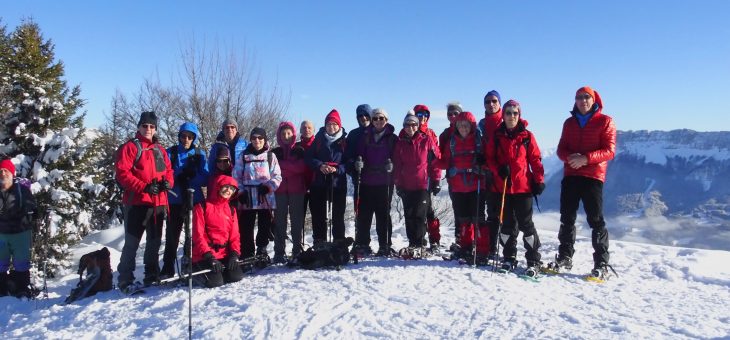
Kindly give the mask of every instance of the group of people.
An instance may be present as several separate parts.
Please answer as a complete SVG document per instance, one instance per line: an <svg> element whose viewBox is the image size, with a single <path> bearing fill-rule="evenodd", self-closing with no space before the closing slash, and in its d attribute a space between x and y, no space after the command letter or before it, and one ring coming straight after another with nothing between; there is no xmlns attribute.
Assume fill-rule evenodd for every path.
<svg viewBox="0 0 730 340"><path fill-rule="evenodd" d="M357 128L346 133L337 109L329 112L317 134L311 121L301 122L299 133L292 122L281 122L275 134L276 148L264 128L253 128L246 139L239 133L237 122L226 118L208 154L201 150L196 124L184 123L178 131L178 144L164 150L156 140L157 116L152 112L142 112L135 137L119 147L115 176L124 190L125 241L119 266L119 286L123 291L140 284L134 281L135 257L141 238L146 233L144 285L174 275L176 254L185 215L192 208L192 254L186 254L196 269L211 269L204 282L209 288L242 279L239 259L268 255L268 244L274 242L273 262L283 263L303 252L304 224L307 207L311 213L313 245L345 239L345 217L348 175L354 190L355 233L353 253L363 257L372 253L370 231L374 215L379 256L396 255L392 245L391 201L394 193L402 199L409 251L428 252L440 248L440 222L434 212L431 197L440 193L441 177L445 175L453 210L456 243L450 249L459 256L473 256L498 260L498 244L502 246L502 268L510 270L516 267L518 234L522 231L528 275L536 275L541 268L540 240L532 218L532 199L546 188L538 141L528 128L520 103L513 99L503 103L498 91L489 91L484 98L484 117L477 123L476 117L456 102L446 105L450 126L438 136L428 125L431 113L428 107L419 103L404 117L399 132L390 122L387 110L363 104L356 108ZM577 89L571 117L565 120L557 154L565 164L560 200L561 204L560 249L552 266L570 270L575 242L575 222L578 203L582 201L593 233L594 261L593 275L602 276L609 264L608 237L602 212L602 188L608 161L614 157L616 133L612 118L602 113L603 104L597 92L589 87ZM163 229L166 220L166 243L161 270L158 257ZM188 188L194 189L193 207L185 206L184 195ZM292 241L291 256L286 256L286 239Z"/></svg>

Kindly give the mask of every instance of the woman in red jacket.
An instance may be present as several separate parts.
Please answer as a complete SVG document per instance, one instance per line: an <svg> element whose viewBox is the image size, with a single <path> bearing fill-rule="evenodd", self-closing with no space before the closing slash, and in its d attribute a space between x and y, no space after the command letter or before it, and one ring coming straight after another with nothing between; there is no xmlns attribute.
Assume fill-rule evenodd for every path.
<svg viewBox="0 0 730 340"><path fill-rule="evenodd" d="M485 187L484 157L476 128L476 122L472 113L467 111L459 114L454 123L454 131L449 139L445 141L447 145L441 145L442 157L436 164L437 168L445 169L452 201L452 206L456 217L455 224L460 230L457 249L453 249L456 256L463 258L472 254L472 244L474 237L474 228L475 224L479 226L479 237L477 251L477 255L487 257L489 249L489 230L485 222L485 192L477 192L478 184L481 188Z"/></svg>
<svg viewBox="0 0 730 340"><path fill-rule="evenodd" d="M405 218L406 230L409 242L408 248L413 251L423 252L427 244L425 237L426 233L426 224L428 209L429 194L427 190L429 186L429 173L433 174L437 169L434 162L441 156L437 146L431 137L419 129L419 119L413 115L407 115L393 151L394 173L394 179L397 193L402 199Z"/></svg>
<svg viewBox="0 0 730 340"><path fill-rule="evenodd" d="M539 272L541 257L539 251L540 241L532 219L532 201L533 195L540 195L544 189L544 170L538 145L533 133L527 130L527 121L521 118L521 111L520 104L514 100L508 100L502 109L503 121L497 128L492 142L485 146L485 151L491 171L497 175L494 180L494 185L499 193L506 192L503 210L503 226L499 235L500 243L504 246L503 255L502 270L512 271L516 266L517 242L519 232L523 231L523 242L526 249L527 268L524 274L531 277L536 277ZM505 177L508 181L505 189Z"/></svg>
<svg viewBox="0 0 730 340"><path fill-rule="evenodd" d="M243 274L239 264L240 234L237 215L234 208L229 203L238 190L237 181L231 177L226 175L216 176L216 181L210 184L206 201L195 205L193 209L193 246L192 259L195 270L210 269L209 273L203 275L205 286L210 288L221 286L225 283L236 282L242 279Z"/></svg>

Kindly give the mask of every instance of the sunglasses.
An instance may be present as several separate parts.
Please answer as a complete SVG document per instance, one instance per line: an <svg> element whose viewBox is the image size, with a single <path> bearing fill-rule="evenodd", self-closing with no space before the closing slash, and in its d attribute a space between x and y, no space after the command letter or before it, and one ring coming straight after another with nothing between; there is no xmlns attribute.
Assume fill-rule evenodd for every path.
<svg viewBox="0 0 730 340"><path fill-rule="evenodd" d="M375 121L387 121L387 118L383 116L379 116L377 117L373 117L372 120Z"/></svg>
<svg viewBox="0 0 730 340"><path fill-rule="evenodd" d="M264 140L264 137L259 135L254 135L249 138L252 140Z"/></svg>
<svg viewBox="0 0 730 340"><path fill-rule="evenodd" d="M193 140L194 138L194 136L185 134L182 134L178 137L182 140L185 139L189 140Z"/></svg>
<svg viewBox="0 0 730 340"><path fill-rule="evenodd" d="M582 95L577 95L575 98L575 100L587 100L593 97L588 94L580 94Z"/></svg>
<svg viewBox="0 0 730 340"><path fill-rule="evenodd" d="M370 117L367 115L360 115L356 117L359 119L370 120Z"/></svg>
<svg viewBox="0 0 730 340"><path fill-rule="evenodd" d="M506 116L511 116L509 115L515 116L519 116L519 112L517 111L507 110L509 111L505 111L504 114Z"/></svg>
<svg viewBox="0 0 730 340"><path fill-rule="evenodd" d="M428 118L430 117L430 113L426 112L417 112L416 115L418 118L422 118L424 117Z"/></svg>
<svg viewBox="0 0 730 340"><path fill-rule="evenodd" d="M460 112L456 111L451 111L446 114L451 117L458 116Z"/></svg>
<svg viewBox="0 0 730 340"><path fill-rule="evenodd" d="M229 130L235 130L238 129L234 126L225 126L224 129Z"/></svg>
<svg viewBox="0 0 730 340"><path fill-rule="evenodd" d="M496 104L500 102L496 99L491 99L493 100L485 100L485 104L486 103Z"/></svg>
<svg viewBox="0 0 730 340"><path fill-rule="evenodd" d="M152 124L141 124L140 126L145 129L152 129L152 130L156 129L156 126Z"/></svg>
<svg viewBox="0 0 730 340"><path fill-rule="evenodd" d="M412 123L407 123L409 124L404 124L404 127L418 127L418 124Z"/></svg>
<svg viewBox="0 0 730 340"><path fill-rule="evenodd" d="M221 164L229 164L230 160L228 159L218 159L217 158L216 163Z"/></svg>

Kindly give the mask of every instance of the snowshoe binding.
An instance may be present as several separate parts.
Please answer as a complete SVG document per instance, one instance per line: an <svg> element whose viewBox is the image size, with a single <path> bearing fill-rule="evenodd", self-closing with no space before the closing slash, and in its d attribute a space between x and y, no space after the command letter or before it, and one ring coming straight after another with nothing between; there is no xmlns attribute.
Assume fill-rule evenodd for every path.
<svg viewBox="0 0 730 340"><path fill-rule="evenodd" d="M597 283L604 283L614 276L618 277L618 275L611 265L602 262L602 263L596 265L589 276L584 277L586 281Z"/></svg>
<svg viewBox="0 0 730 340"><path fill-rule="evenodd" d="M517 265L517 261L513 259L507 259L502 262L500 267L499 268L498 272L503 273L509 273L513 271L516 267Z"/></svg>
<svg viewBox="0 0 730 340"><path fill-rule="evenodd" d="M144 286L141 282L136 281L135 282L127 284L121 284L119 288L122 293L128 296L130 296L144 293Z"/></svg>
<svg viewBox="0 0 730 340"><path fill-rule="evenodd" d="M381 247L375 255L375 256L382 257L393 257L398 256L398 254L395 250L390 247Z"/></svg>
<svg viewBox="0 0 730 340"><path fill-rule="evenodd" d="M422 247L406 247L399 250L398 255L401 259L408 260L416 260L421 259L430 255L428 248Z"/></svg>
<svg viewBox="0 0 730 340"><path fill-rule="evenodd" d="M535 282L539 282L539 280L541 276L540 272L540 268L541 264L537 263L539 264L534 264L528 265L528 267L524 270L520 276L520 278L524 279L525 280Z"/></svg>
<svg viewBox="0 0 730 340"><path fill-rule="evenodd" d="M549 274L558 274L569 271L571 270L573 265L572 258L566 256L562 257L557 255L555 257L555 261L548 263L548 265L542 269L543 272Z"/></svg>

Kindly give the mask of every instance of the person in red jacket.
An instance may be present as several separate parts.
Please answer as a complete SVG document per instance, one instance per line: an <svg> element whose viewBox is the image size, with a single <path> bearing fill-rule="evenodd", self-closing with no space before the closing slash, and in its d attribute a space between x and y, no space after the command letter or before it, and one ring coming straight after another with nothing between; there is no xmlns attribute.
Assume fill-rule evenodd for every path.
<svg viewBox="0 0 730 340"><path fill-rule="evenodd" d="M195 205L193 209L193 235L192 240L193 246L192 259L195 270L211 269L209 273L203 274L203 284L210 288L221 286L225 283L236 282L242 280L243 274L239 264L240 234L237 215L230 202L231 198L235 196L238 189L236 180L226 175L219 175L208 189L208 194L205 201Z"/></svg>
<svg viewBox="0 0 730 340"><path fill-rule="evenodd" d="M429 184L432 174L438 170L435 166L436 161L440 158L440 152L434 140L419 128L419 119L412 115L407 115L404 120L402 129L393 151L394 177L397 194L402 198L406 227L406 231L411 249L426 247L427 243L425 239L430 193L428 192Z"/></svg>
<svg viewBox="0 0 730 340"><path fill-rule="evenodd" d="M463 112L463 108L459 102L451 102L447 104L447 117L450 124L439 136L438 141L439 149L442 156L445 152L445 148L449 147L452 134L454 130L454 125L459 114ZM453 219L454 223L455 238L458 239L460 232L458 223L456 225L457 218L452 205L452 211L454 215ZM458 250L458 245L455 243L450 246L450 251L454 251ZM453 204L452 189L448 187L449 196Z"/></svg>
<svg viewBox="0 0 730 340"><path fill-rule="evenodd" d="M437 251L440 246L440 221L436 215L432 205L431 195L427 195L427 227L430 247L432 251ZM428 122L430 118L430 111L428 107L422 104L414 105L413 111L420 122L419 130L423 133L430 139L432 144L438 148L438 144L439 140L434 131L428 127ZM440 192L441 169L433 167L429 167L428 180L429 180L428 187L429 194L436 195Z"/></svg>
<svg viewBox="0 0 730 340"><path fill-rule="evenodd" d="M478 127L482 133L483 141L483 145L485 146L491 143L494 137L494 133L502 122L503 114L501 99L499 92L495 90L491 90L484 96L484 118L480 120ZM487 223L490 227L490 232L491 248L496 251L496 247L498 240L497 230L499 223L499 209L501 205L501 192L493 185L488 185L486 192L486 201ZM491 258L496 261L499 257L497 253L492 253Z"/></svg>
<svg viewBox="0 0 730 340"><path fill-rule="evenodd" d="M536 140L533 133L526 129L529 122L521 118L522 111L519 103L515 100L509 100L502 109L503 121L497 128L494 134L492 143L484 147L490 169L495 174L494 185L500 194L506 192L503 210L504 222L499 236L503 249L502 270L512 271L516 266L517 240L520 230L523 234L523 241L526 251L527 268L524 274L531 277L536 277L540 271L541 259L539 251L540 241L532 219L532 201L533 195L540 195L544 189L544 170L541 160L541 154Z"/></svg>
<svg viewBox="0 0 730 340"><path fill-rule="evenodd" d="M458 246L453 252L457 257L466 257L472 254L475 224L479 229L478 233L479 237L477 252L477 256L487 256L488 246L489 231L486 225L484 217L485 196L484 192L478 192L478 188L484 187L485 173L483 166L485 162L482 148L477 140L478 136L475 118L471 112L466 111L461 113L456 119L454 132L451 137L442 148L442 158L435 163L438 168L446 169L447 181L451 192L452 204L456 216L455 225L459 226Z"/></svg>
<svg viewBox="0 0 730 340"><path fill-rule="evenodd" d="M276 204L275 221L275 228L274 263L286 263L285 247L288 217L291 221L292 258L296 258L302 250L304 222L304 196L307 190L308 179L306 176L309 169L304 161L304 148L295 146L296 136L295 126L290 122L282 122L277 129L277 141L279 146L272 150L278 159L282 174L282 181L275 193Z"/></svg>
<svg viewBox="0 0 730 340"><path fill-rule="evenodd" d="M582 201L589 225L592 230L592 237L594 268L590 274L603 279L606 275L609 264L609 238L603 214L603 184L605 180L608 162L615 157L616 128L611 117L603 113L603 104L599 93L586 85L576 91L575 102L570 118L565 120L556 155L564 162L564 178L561 185L560 205L561 221L559 236L560 246L555 262L549 265L554 268L567 270L572 268L572 259L576 234L575 222L579 202Z"/></svg>
<svg viewBox="0 0 730 340"><path fill-rule="evenodd" d="M167 153L157 142L156 132L157 118L154 112L143 112L138 123L135 138L126 142L119 149L115 166L116 179L123 189L122 201L125 207L124 225L125 229L125 240L118 268L118 287L126 293L136 290L142 285L134 281L135 259L142 235L146 232L146 245L144 255L144 284L149 285L158 280L160 271L158 254L161 243L162 227L168 212L167 208L168 204L167 193L174 185L173 173Z"/></svg>
<svg viewBox="0 0 730 340"><path fill-rule="evenodd" d="M306 152L312 145L314 141L315 137L314 131L314 126L312 122L307 120L303 120L300 126L300 139L295 145L296 147L300 147ZM309 210L311 215L310 194L309 189L314 178L314 173L311 168L307 167L307 171L305 175L306 181L306 186L307 190L304 196L303 209L303 215L302 219L306 222L306 211Z"/></svg>

